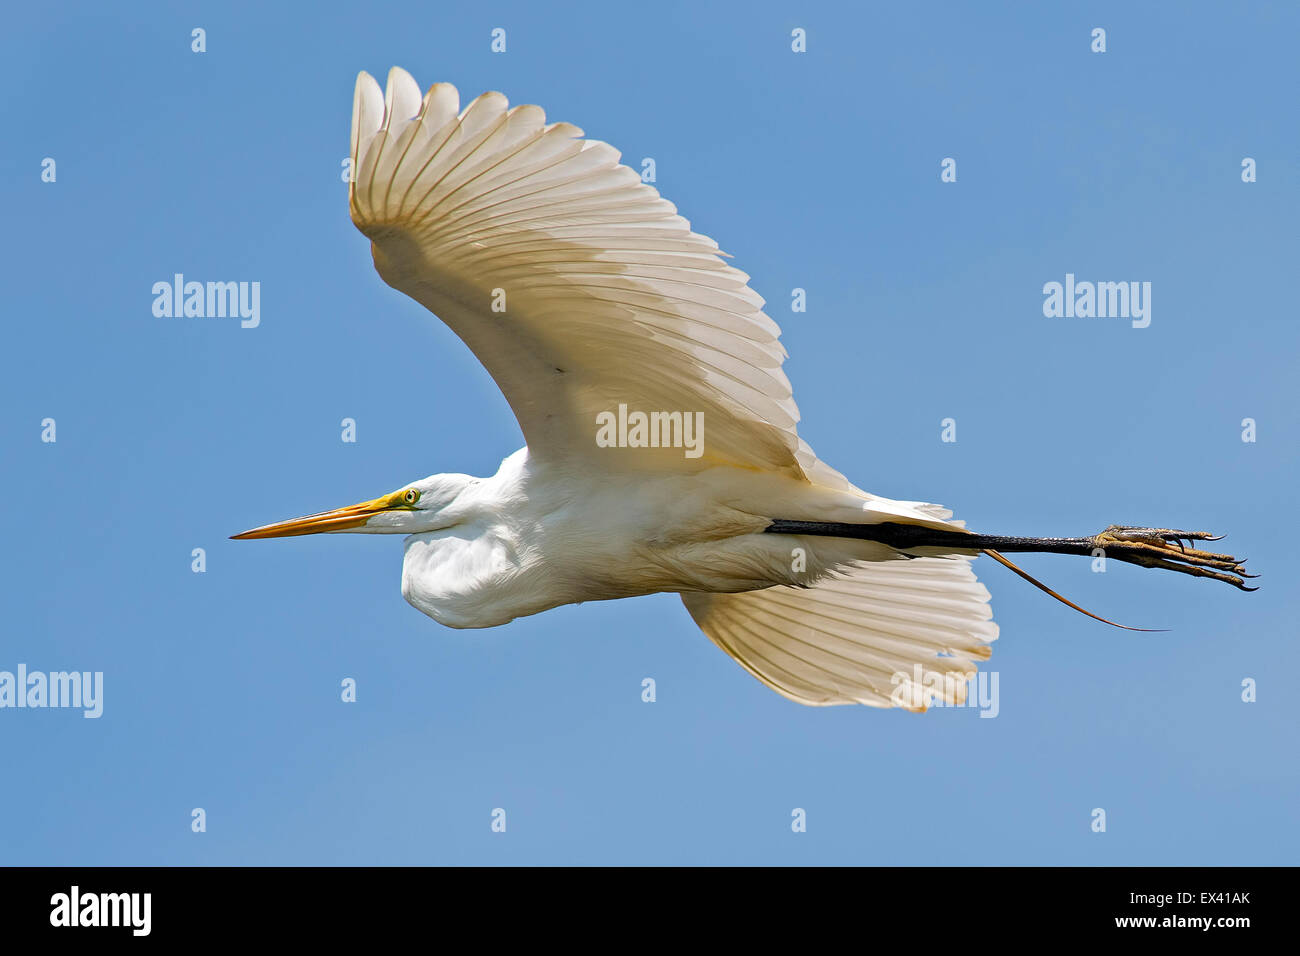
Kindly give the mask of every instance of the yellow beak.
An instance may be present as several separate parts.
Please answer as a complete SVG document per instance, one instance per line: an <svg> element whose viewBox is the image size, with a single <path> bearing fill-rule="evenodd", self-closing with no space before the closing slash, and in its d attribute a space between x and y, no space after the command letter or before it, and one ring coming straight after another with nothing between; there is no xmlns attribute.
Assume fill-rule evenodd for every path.
<svg viewBox="0 0 1300 956"><path fill-rule="evenodd" d="M263 526L230 537L235 540L256 539L304 535L349 530L363 526L370 517L394 508L394 497L400 501L400 492L395 494L333 510Z"/></svg>

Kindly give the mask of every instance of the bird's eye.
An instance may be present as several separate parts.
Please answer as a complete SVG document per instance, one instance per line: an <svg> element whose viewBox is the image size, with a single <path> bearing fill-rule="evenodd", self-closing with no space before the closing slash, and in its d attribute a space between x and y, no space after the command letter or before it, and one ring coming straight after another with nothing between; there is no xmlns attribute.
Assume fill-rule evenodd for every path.
<svg viewBox="0 0 1300 956"><path fill-rule="evenodd" d="M413 504L420 498L420 492L415 489L408 489L404 495L404 499L407 504Z"/></svg>

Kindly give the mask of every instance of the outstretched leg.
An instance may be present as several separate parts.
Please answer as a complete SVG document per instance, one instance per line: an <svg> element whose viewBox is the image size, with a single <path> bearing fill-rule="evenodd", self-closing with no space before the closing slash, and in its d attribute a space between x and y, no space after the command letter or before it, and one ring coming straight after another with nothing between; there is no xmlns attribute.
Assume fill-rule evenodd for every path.
<svg viewBox="0 0 1300 956"><path fill-rule="evenodd" d="M1027 552L1091 555L1100 550L1105 557L1142 566L1159 568L1222 581L1245 591L1254 591L1242 579L1257 577L1243 570L1244 559L1194 548L1191 542L1220 540L1209 533L1184 531L1173 529L1112 525L1097 535L1073 538L1023 537L980 534L897 523L855 524L775 519L766 532L852 538L879 542L902 551L919 547L949 549L955 552L972 551Z"/></svg>

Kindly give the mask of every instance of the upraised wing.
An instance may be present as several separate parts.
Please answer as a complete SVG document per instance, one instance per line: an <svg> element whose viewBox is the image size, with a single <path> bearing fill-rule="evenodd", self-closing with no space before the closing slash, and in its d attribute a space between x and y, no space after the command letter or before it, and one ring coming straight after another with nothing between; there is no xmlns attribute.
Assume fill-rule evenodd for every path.
<svg viewBox="0 0 1300 956"><path fill-rule="evenodd" d="M763 300L747 286L748 276L724 262L715 242L698 233L606 143L582 139L582 130L565 123L548 123L538 106L509 107L504 95L486 92L461 111L455 87L437 83L423 97L409 73L392 69L385 94L367 72L357 78L352 130L351 217L372 241L375 264L384 281L428 307L468 345L502 389L536 458L567 458L598 467L645 469L649 459L668 469L692 469L727 463L805 477L819 470L835 477L796 436L798 414L785 373L778 326L762 312ZM623 457L597 445L598 414L618 415L620 404L629 412L702 414L704 438L700 457L687 457L681 447Z"/></svg>

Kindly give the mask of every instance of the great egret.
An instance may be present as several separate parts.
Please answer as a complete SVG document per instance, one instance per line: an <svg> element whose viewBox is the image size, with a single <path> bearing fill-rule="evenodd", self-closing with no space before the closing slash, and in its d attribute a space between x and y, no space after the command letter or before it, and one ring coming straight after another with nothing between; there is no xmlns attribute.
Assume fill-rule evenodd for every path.
<svg viewBox="0 0 1300 956"><path fill-rule="evenodd" d="M1246 586L1240 560L1191 547L1209 534L1118 526L1081 538L1017 538L970 533L940 505L882 498L856 488L796 436L797 411L783 369L779 330L742 274L606 145L528 105L510 108L501 93L486 92L462 111L455 87L439 82L423 96L408 72L394 68L384 93L368 73L358 75L352 119L350 209L384 281L423 304L456 332L497 381L519 422L528 445L505 459L495 477L435 474L371 501L250 530L236 538L264 538L327 532L407 534L401 592L414 607L451 628L491 627L564 604L676 591L703 632L758 679L795 702L823 705L851 702L922 709L934 696L955 704L999 631L969 561L983 551L1018 571L999 551L1093 554Z"/></svg>

